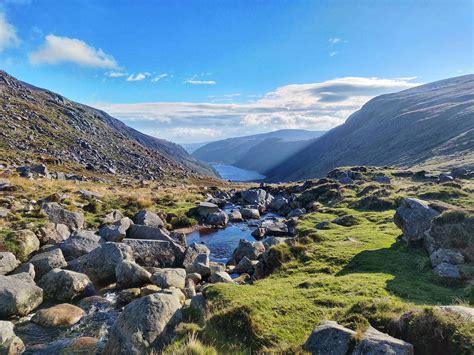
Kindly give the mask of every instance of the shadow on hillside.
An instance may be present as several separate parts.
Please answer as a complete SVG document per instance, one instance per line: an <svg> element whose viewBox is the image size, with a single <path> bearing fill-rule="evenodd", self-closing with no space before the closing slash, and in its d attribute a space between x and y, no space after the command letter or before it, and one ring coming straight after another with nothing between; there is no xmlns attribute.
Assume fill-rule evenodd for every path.
<svg viewBox="0 0 474 355"><path fill-rule="evenodd" d="M429 259L421 249L413 250L400 243L394 243L390 248L386 248L375 250L363 251L356 255L344 269L339 272L336 276L361 273L378 273L392 275L392 279L387 281L386 286L386 290L406 301L420 304L448 304L452 303L454 297L462 296L463 292L463 285L460 281L454 282L448 282L441 279L433 274L430 265Z"/></svg>

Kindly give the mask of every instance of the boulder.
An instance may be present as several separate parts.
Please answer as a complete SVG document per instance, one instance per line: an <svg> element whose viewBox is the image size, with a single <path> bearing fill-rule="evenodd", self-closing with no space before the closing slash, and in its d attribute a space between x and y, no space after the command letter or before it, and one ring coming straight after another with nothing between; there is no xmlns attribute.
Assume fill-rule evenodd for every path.
<svg viewBox="0 0 474 355"><path fill-rule="evenodd" d="M186 273L186 269L176 268L166 268L158 271L152 274L151 279L152 283L162 288L166 288L175 287L180 289L184 289L185 287Z"/></svg>
<svg viewBox="0 0 474 355"><path fill-rule="evenodd" d="M359 222L355 216L348 214L335 218L332 222L332 223L347 227L350 227L359 224Z"/></svg>
<svg viewBox="0 0 474 355"><path fill-rule="evenodd" d="M146 270L142 267L128 260L125 260L117 264L115 271L116 272L117 286L121 288L139 287L145 284L150 282L151 274Z"/></svg>
<svg viewBox="0 0 474 355"><path fill-rule="evenodd" d="M287 218L290 218L299 217L305 214L306 214L306 209L302 208L298 208L300 209L295 209L289 212L287 216Z"/></svg>
<svg viewBox="0 0 474 355"><path fill-rule="evenodd" d="M276 212L279 212L287 208L287 207L289 203L288 199L282 196L278 196L274 198L269 205L269 209Z"/></svg>
<svg viewBox="0 0 474 355"><path fill-rule="evenodd" d="M18 275L6 276L0 276L0 318L3 319L9 318L13 316L24 316L28 314L42 303L43 299L43 290L37 286L31 278L22 277L23 273Z"/></svg>
<svg viewBox="0 0 474 355"><path fill-rule="evenodd" d="M429 206L428 202L413 198L405 198L397 209L394 218L394 223L403 231L403 239L409 244L418 244L422 243L426 231L430 228L432 219L440 214Z"/></svg>
<svg viewBox="0 0 474 355"><path fill-rule="evenodd" d="M444 278L452 278L456 279L461 277L459 271L458 266L444 262L442 262L433 269L433 272L437 275Z"/></svg>
<svg viewBox="0 0 474 355"><path fill-rule="evenodd" d="M32 322L43 326L52 327L70 327L75 324L79 322L83 317L85 313L82 309L76 306L66 303L62 303L49 308L43 309L38 310L31 320Z"/></svg>
<svg viewBox="0 0 474 355"><path fill-rule="evenodd" d="M19 261L18 261L13 253L9 252L0 252L0 275L4 275L11 272L12 271L19 265Z"/></svg>
<svg viewBox="0 0 474 355"><path fill-rule="evenodd" d="M34 280L36 275L35 268L34 270L34 265L30 263L24 263L26 264L22 264L11 273L12 275L17 274L27 274L29 278Z"/></svg>
<svg viewBox="0 0 474 355"><path fill-rule="evenodd" d="M108 341L103 352L106 355L139 355L154 351L158 352L172 339L174 327L182 320L181 309L181 303L179 297L173 294L156 293L136 300L127 305L117 319L110 331Z"/></svg>
<svg viewBox="0 0 474 355"><path fill-rule="evenodd" d="M279 244L284 243L288 240L288 238L280 237L268 236L270 237L266 237L262 242L263 243L266 250L267 250L271 247Z"/></svg>
<svg viewBox="0 0 474 355"><path fill-rule="evenodd" d="M68 265L62 253L61 249L57 248L54 249L34 255L29 261L34 267L35 273L35 277L38 279L42 277L42 276L50 271L55 268L62 268Z"/></svg>
<svg viewBox="0 0 474 355"><path fill-rule="evenodd" d="M140 288L140 297L144 297L149 295L152 294L162 291L163 290L159 287L153 284L150 284Z"/></svg>
<svg viewBox="0 0 474 355"><path fill-rule="evenodd" d="M186 270L189 273L196 273L202 276L203 277L209 276L210 275L212 271L210 263L209 256L205 254L201 254L197 255L192 264L192 265L187 267Z"/></svg>
<svg viewBox="0 0 474 355"><path fill-rule="evenodd" d="M108 243L101 244L101 245L88 254L82 256L70 262L69 265L70 269L74 271L86 274L91 280L95 286L103 286L108 285L116 281L115 267L124 260L134 261L132 249L127 245L120 243Z"/></svg>
<svg viewBox="0 0 474 355"><path fill-rule="evenodd" d="M108 242L121 242L126 236L127 231L133 222L127 217L125 217L117 221L112 224L106 225L100 228L98 235Z"/></svg>
<svg viewBox="0 0 474 355"><path fill-rule="evenodd" d="M48 217L49 221L50 221L56 224L63 224L67 226L72 230L82 229L84 225L84 214L80 212L75 212L69 211L65 209L56 202L50 202L48 203L44 203L41 208L45 212Z"/></svg>
<svg viewBox="0 0 474 355"><path fill-rule="evenodd" d="M122 241L126 245L130 246L136 259L136 263L145 267L175 267L182 266L185 252L185 248L177 243L171 241L151 240L125 239Z"/></svg>
<svg viewBox="0 0 474 355"><path fill-rule="evenodd" d="M25 349L25 346L23 342L14 332L14 326L12 322L6 321L0 321L0 354L5 355L14 355L22 353Z"/></svg>
<svg viewBox="0 0 474 355"><path fill-rule="evenodd" d="M175 242L171 239L168 231L162 228L158 228L156 227L133 224L128 228L127 233L127 238L132 239L160 240L171 241Z"/></svg>
<svg viewBox="0 0 474 355"><path fill-rule="evenodd" d="M206 218L206 224L217 226L225 226L228 222L229 219L227 214L224 211L220 210L219 211L208 214Z"/></svg>
<svg viewBox="0 0 474 355"><path fill-rule="evenodd" d="M44 294L44 298L49 300L68 301L78 298L85 295L93 290L93 286L88 276L84 274L68 270L57 269L53 269L46 274L38 281L38 285L43 289Z"/></svg>
<svg viewBox="0 0 474 355"><path fill-rule="evenodd" d="M440 177L439 175L438 180L440 183L449 182L453 181L454 179L451 175L445 174L440 174Z"/></svg>
<svg viewBox="0 0 474 355"><path fill-rule="evenodd" d="M441 248L436 250L430 255L430 259L432 267L435 267L442 263L447 263L451 264L456 265L464 263L464 259L463 255L459 252L455 250L449 249Z"/></svg>
<svg viewBox="0 0 474 355"><path fill-rule="evenodd" d="M357 344L351 353L353 355L375 355L382 354L405 355L414 355L414 350L413 345L402 340L394 338L387 334L381 332L370 326L365 332L362 339Z"/></svg>
<svg viewBox="0 0 474 355"><path fill-rule="evenodd" d="M265 236L283 236L288 235L289 231L288 232L288 227L286 223L282 220L280 219L278 220L264 220L261 225L261 227L265 229Z"/></svg>
<svg viewBox="0 0 474 355"><path fill-rule="evenodd" d="M315 225L315 228L319 230L329 229L330 223L331 222L325 221L321 222L320 222Z"/></svg>
<svg viewBox="0 0 474 355"><path fill-rule="evenodd" d="M40 249L40 242L36 235L31 231L27 229L15 231L13 233L13 238L18 246L18 250L17 257L21 260L26 260L30 254Z"/></svg>
<svg viewBox="0 0 474 355"><path fill-rule="evenodd" d="M162 219L155 213L147 210L141 210L137 214L136 213L132 219L135 224L147 226L159 228L164 227L164 223Z"/></svg>
<svg viewBox="0 0 474 355"><path fill-rule="evenodd" d="M203 254L207 256L211 255L210 254L210 250L203 244L192 243L186 250L183 262L183 266L186 270L188 273L193 272L192 269L194 262L198 256L198 255ZM208 261L207 264L208 266Z"/></svg>
<svg viewBox="0 0 474 355"><path fill-rule="evenodd" d="M387 176L383 175L378 175L373 178L373 181L382 184L389 184L391 183L391 179Z"/></svg>
<svg viewBox="0 0 474 355"><path fill-rule="evenodd" d="M212 283L233 283L233 281L229 274L227 272L223 271L219 271L211 274L209 281Z"/></svg>
<svg viewBox="0 0 474 355"><path fill-rule="evenodd" d="M326 321L321 322L313 331L303 346L303 349L315 355L345 355L349 353L351 342L356 333L349 329L344 327L333 321Z"/></svg>
<svg viewBox="0 0 474 355"><path fill-rule="evenodd" d="M40 228L40 233L41 237L40 237L42 244L54 244L59 243L69 238L70 234L69 228L63 224L55 224L48 221L45 225Z"/></svg>
<svg viewBox="0 0 474 355"><path fill-rule="evenodd" d="M253 243L243 239L240 239L238 247L234 251L233 255L233 259L238 263L244 256L251 260L255 260L266 250L262 242L255 242Z"/></svg>
<svg viewBox="0 0 474 355"><path fill-rule="evenodd" d="M76 258L85 255L89 253L100 245L102 241L100 237L94 233L94 231L81 230L79 231L74 231L71 237L64 241L59 245L63 253L66 258Z"/></svg>
<svg viewBox="0 0 474 355"><path fill-rule="evenodd" d="M349 185L354 184L354 180L352 178L345 176L346 177L342 177L338 179L338 182L345 185Z"/></svg>
<svg viewBox="0 0 474 355"><path fill-rule="evenodd" d="M240 274L244 273L253 274L253 269L257 262L256 260L251 260L246 257L243 257L240 261L235 267L232 271L232 273Z"/></svg>
<svg viewBox="0 0 474 355"><path fill-rule="evenodd" d="M235 209L230 212L229 217L230 222L243 222L243 218L241 212L238 210Z"/></svg>
<svg viewBox="0 0 474 355"><path fill-rule="evenodd" d="M265 206L266 202L266 198L267 194L265 190L261 189L251 189L247 190L244 190L240 192L242 198L244 202L249 204Z"/></svg>
<svg viewBox="0 0 474 355"><path fill-rule="evenodd" d="M208 215L212 213L218 212L220 210L218 206L216 204L208 202L201 202L196 208L197 213L200 217L205 218L207 218Z"/></svg>
<svg viewBox="0 0 474 355"><path fill-rule="evenodd" d="M124 306L128 304L134 300L140 297L141 297L141 292L140 288L129 288L123 290L119 292L117 299L117 305L120 306Z"/></svg>
<svg viewBox="0 0 474 355"><path fill-rule="evenodd" d="M118 210L112 210L112 211L103 217L101 221L102 225L105 225L112 224L118 221L123 218L123 217L122 213Z"/></svg>
<svg viewBox="0 0 474 355"><path fill-rule="evenodd" d="M185 248L187 247L187 238L185 233L176 231L171 231L170 234L170 238L177 243Z"/></svg>
<svg viewBox="0 0 474 355"><path fill-rule="evenodd" d="M244 219L259 219L260 217L260 213L258 209L252 208L244 208L241 210L241 214Z"/></svg>
<svg viewBox="0 0 474 355"><path fill-rule="evenodd" d="M60 355L77 355L98 354L101 352L100 340L96 338L92 337L82 336L84 337L78 337L73 339L60 350Z"/></svg>
<svg viewBox="0 0 474 355"><path fill-rule="evenodd" d="M474 322L474 308L472 307L461 306L455 305L450 305L446 306L437 306L436 308L444 312L445 312L458 315L463 318Z"/></svg>

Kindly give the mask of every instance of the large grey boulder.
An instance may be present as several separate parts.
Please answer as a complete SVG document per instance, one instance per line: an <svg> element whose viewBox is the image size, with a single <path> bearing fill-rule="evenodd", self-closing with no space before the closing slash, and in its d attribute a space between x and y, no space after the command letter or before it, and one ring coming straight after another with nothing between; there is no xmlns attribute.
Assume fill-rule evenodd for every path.
<svg viewBox="0 0 474 355"><path fill-rule="evenodd" d="M229 217L224 211L220 210L219 211L208 214L206 218L206 224L217 226L224 226L228 223Z"/></svg>
<svg viewBox="0 0 474 355"><path fill-rule="evenodd" d="M132 219L135 224L147 226L159 228L164 227L164 223L162 219L155 213L147 210L140 210Z"/></svg>
<svg viewBox="0 0 474 355"><path fill-rule="evenodd" d="M288 235L289 231L288 232L288 227L286 223L282 220L280 219L278 220L264 220L261 224L261 228L265 228L265 236L283 236Z"/></svg>
<svg viewBox="0 0 474 355"><path fill-rule="evenodd" d="M262 242L255 242L253 243L247 240L241 239L238 246L234 251L233 255L233 259L238 263L242 258L246 257L251 260L255 260L266 250Z"/></svg>
<svg viewBox="0 0 474 355"><path fill-rule="evenodd" d="M249 203L247 204L259 205L264 206L266 203L266 198L267 194L265 190L261 189L248 189L250 190L245 190L241 191L241 196L244 202Z"/></svg>
<svg viewBox="0 0 474 355"><path fill-rule="evenodd" d="M26 260L30 254L40 249L40 242L36 235L32 231L27 229L15 231L13 233L13 238L18 246L18 251L17 255L20 260Z"/></svg>
<svg viewBox="0 0 474 355"><path fill-rule="evenodd" d="M457 265L457 264L461 264L464 262L464 258L462 254L456 250L441 248L432 253L430 256L430 260L433 268L434 267L435 267L442 263L447 263Z"/></svg>
<svg viewBox="0 0 474 355"><path fill-rule="evenodd" d="M84 274L68 270L57 269L53 269L46 274L38 281L38 285L43 289L45 299L61 301L69 301L76 298L79 298L86 295L93 290L93 286L88 276Z"/></svg>
<svg viewBox="0 0 474 355"><path fill-rule="evenodd" d="M288 199L282 196L276 196L269 205L269 209L273 211L278 212L283 210L286 209L289 203Z"/></svg>
<svg viewBox="0 0 474 355"><path fill-rule="evenodd" d="M34 267L35 273L35 277L38 279L51 270L55 268L62 268L68 265L64 257L62 251L58 248L54 248L54 249L34 255L29 261Z"/></svg>
<svg viewBox="0 0 474 355"><path fill-rule="evenodd" d="M218 271L212 273L209 280L212 283L232 283L234 282L228 273L224 271Z"/></svg>
<svg viewBox="0 0 474 355"><path fill-rule="evenodd" d="M185 287L186 274L186 270L181 268L167 268L156 271L151 277L152 283L162 288L166 288L175 287L180 289L184 289Z"/></svg>
<svg viewBox="0 0 474 355"><path fill-rule="evenodd" d="M463 306L455 305L449 305L445 306L437 306L436 308L444 312L445 312L458 315L463 318L474 322L474 308L472 307Z"/></svg>
<svg viewBox="0 0 474 355"><path fill-rule="evenodd" d="M174 327L181 321L182 315L180 310L181 304L179 297L174 294L155 293L155 294L140 298L127 305L114 324L110 331L108 341L103 352L106 355L138 355L161 350L165 345L171 341Z"/></svg>
<svg viewBox="0 0 474 355"><path fill-rule="evenodd" d="M306 209L302 208L298 208L300 209L295 209L289 212L289 215L288 213L287 218L290 218L299 217L305 214L306 213Z"/></svg>
<svg viewBox="0 0 474 355"><path fill-rule="evenodd" d="M108 243L101 244L101 245L88 254L82 256L70 262L69 266L71 270L88 275L95 286L104 286L112 283L116 281L116 276L115 269L118 264L125 260L134 261L133 252L129 246L121 243Z"/></svg>
<svg viewBox="0 0 474 355"><path fill-rule="evenodd" d="M218 205L215 204L210 202L201 202L196 208L197 213L200 217L205 218L207 218L208 215L212 213L218 212L220 210L218 206Z"/></svg>
<svg viewBox="0 0 474 355"><path fill-rule="evenodd" d="M122 213L118 210L113 210L110 212L101 219L102 226L103 225L112 224L118 221L124 217Z"/></svg>
<svg viewBox="0 0 474 355"><path fill-rule="evenodd" d="M106 225L100 228L98 235L108 242L121 242L126 236L127 231L133 222L127 217L125 217L117 221L112 224Z"/></svg>
<svg viewBox="0 0 474 355"><path fill-rule="evenodd" d="M31 322L35 323L42 326L49 327L70 327L77 323L84 317L85 313L82 309L69 303L64 303L53 306L49 308L44 308L37 311L35 315L31 318Z"/></svg>
<svg viewBox="0 0 474 355"><path fill-rule="evenodd" d="M405 198L397 209L394 218L394 223L403 231L403 239L409 244L421 244L425 236L425 232L430 228L432 219L440 214L438 212L431 208L427 202L419 199L411 198Z"/></svg>
<svg viewBox="0 0 474 355"><path fill-rule="evenodd" d="M29 276L24 277L25 274L17 274L19 275L5 276L0 276L0 319L5 319L14 316L24 316L28 314L42 303L43 299L43 290L35 284L33 280Z"/></svg>
<svg viewBox="0 0 474 355"><path fill-rule="evenodd" d="M356 333L349 329L344 327L333 321L322 321L313 331L303 346L303 349L315 355L345 355L349 353L351 340Z"/></svg>
<svg viewBox="0 0 474 355"><path fill-rule="evenodd" d="M234 209L230 212L229 217L230 222L243 222L244 220L240 211L235 209Z"/></svg>
<svg viewBox="0 0 474 355"><path fill-rule="evenodd" d="M210 251L206 245L194 243L192 244L186 248L185 256L183 261L183 265L185 269L189 272L193 272L187 269L191 268L196 258L199 254L204 254L208 256L210 255Z"/></svg>
<svg viewBox="0 0 474 355"><path fill-rule="evenodd" d="M25 349L25 346L23 342L14 332L14 326L12 322L6 321L0 321L0 354L5 355L14 355L22 353Z"/></svg>
<svg viewBox="0 0 474 355"><path fill-rule="evenodd" d="M126 288L139 287L145 284L150 282L151 274L146 270L142 267L128 260L125 260L117 264L115 271L116 272L117 286L120 288Z"/></svg>
<svg viewBox="0 0 474 355"><path fill-rule="evenodd" d="M100 237L96 235L94 231L80 230L81 231L76 231L66 240L62 242L59 246L63 253L66 258L76 258L89 253L98 247L102 241Z"/></svg>
<svg viewBox="0 0 474 355"><path fill-rule="evenodd" d="M19 265L19 261L18 261L13 253L9 252L0 252L0 275L4 275L12 271Z"/></svg>
<svg viewBox="0 0 474 355"><path fill-rule="evenodd" d="M55 224L48 221L45 225L40 228L41 242L44 244L54 244L59 243L69 238L70 234L69 227L63 224Z"/></svg>
<svg viewBox="0 0 474 355"><path fill-rule="evenodd" d="M251 260L244 256L235 267L232 271L232 273L240 274L245 273L252 274L253 272L254 267L258 262L255 260Z"/></svg>
<svg viewBox="0 0 474 355"><path fill-rule="evenodd" d="M51 222L58 224L63 224L67 226L73 230L82 229L84 225L84 214L80 212L75 212L69 211L64 208L55 202L51 202L42 204L42 209L46 214Z"/></svg>
<svg viewBox="0 0 474 355"><path fill-rule="evenodd" d="M370 326L365 332L362 340L359 341L352 352L353 355L376 355L381 354L404 355L413 355L414 353L413 345L402 340L394 338L387 334L381 332Z"/></svg>
<svg viewBox="0 0 474 355"><path fill-rule="evenodd" d="M451 278L456 279L461 277L458 266L457 265L449 264L451 263L442 262L433 269L433 272L438 276L444 278Z"/></svg>
<svg viewBox="0 0 474 355"><path fill-rule="evenodd" d="M259 219L260 217L260 213L258 209L254 208L244 208L241 210L241 214L244 219Z"/></svg>
<svg viewBox="0 0 474 355"><path fill-rule="evenodd" d="M177 267L182 266L185 250L185 248L173 241L153 240L129 239L125 238L123 243L131 247L136 260L136 263L142 266L149 267Z"/></svg>
<svg viewBox="0 0 474 355"><path fill-rule="evenodd" d="M127 233L127 238L132 239L137 239L158 240L163 240L167 241L172 240L167 230L160 228L135 224L133 224L128 228Z"/></svg>

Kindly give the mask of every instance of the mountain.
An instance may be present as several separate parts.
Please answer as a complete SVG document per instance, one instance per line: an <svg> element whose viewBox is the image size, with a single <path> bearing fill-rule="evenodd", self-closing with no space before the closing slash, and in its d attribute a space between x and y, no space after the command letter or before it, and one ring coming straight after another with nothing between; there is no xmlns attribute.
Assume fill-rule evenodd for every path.
<svg viewBox="0 0 474 355"><path fill-rule="evenodd" d="M396 93L378 96L366 103L361 109L350 116L345 123L329 131L304 149L289 158L266 174L268 181L281 181L298 180L323 176L332 169L339 166L357 165L392 166L407 167L429 165L448 166L452 164L465 165L474 163L474 75L467 75L430 83Z"/></svg>
<svg viewBox="0 0 474 355"><path fill-rule="evenodd" d="M210 143L211 142L203 142L201 143L180 143L180 147L181 146L190 154L191 154L198 149Z"/></svg>
<svg viewBox="0 0 474 355"><path fill-rule="evenodd" d="M104 112L85 105L73 102L62 96L47 90L38 88L18 80L0 70L0 153L18 164L35 156L46 157L52 161L66 162L81 165L91 170L124 174L144 178L151 178L165 175L176 176L185 176L196 174L215 176L214 169L198 161L190 155L179 145L138 132Z"/></svg>
<svg viewBox="0 0 474 355"><path fill-rule="evenodd" d="M300 146L294 142L301 141L307 141L321 136L325 132L291 129L285 129L272 132L241 137L236 137L209 143L204 146L197 149L192 154L195 158L205 162L220 163L238 166L245 169L251 165L259 169L248 169L258 171L262 173L268 169L272 163L265 161L264 157L271 157L272 162L280 163L279 156L285 156L296 152L295 147ZM278 156L274 156L268 151L270 142L278 142ZM259 153L252 157L251 151Z"/></svg>

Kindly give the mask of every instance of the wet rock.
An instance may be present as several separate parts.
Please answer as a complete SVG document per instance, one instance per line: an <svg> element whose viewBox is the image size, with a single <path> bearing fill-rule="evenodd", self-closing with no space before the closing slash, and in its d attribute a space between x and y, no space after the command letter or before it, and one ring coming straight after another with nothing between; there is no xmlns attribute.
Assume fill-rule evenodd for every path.
<svg viewBox="0 0 474 355"><path fill-rule="evenodd" d="M68 301L85 295L93 290L93 286L88 276L84 274L68 270L57 269L53 269L42 277L38 282L38 284L43 290L45 299L63 301Z"/></svg>
<svg viewBox="0 0 474 355"><path fill-rule="evenodd" d="M15 231L13 233L13 238L16 242L18 246L18 251L17 255L20 260L26 260L30 254L40 249L40 241L33 232L27 229Z"/></svg>
<svg viewBox="0 0 474 355"><path fill-rule="evenodd" d="M68 265L62 253L61 249L55 247L54 249L34 255L28 262L34 265L35 274L37 279L41 278L42 276L50 271L55 268L62 268Z"/></svg>
<svg viewBox="0 0 474 355"><path fill-rule="evenodd" d="M459 252L455 250L440 248L432 253L430 256L430 259L432 267L435 267L442 263L447 263L455 265L461 264L464 262L464 258L462 254Z"/></svg>
<svg viewBox="0 0 474 355"><path fill-rule="evenodd" d="M133 222L138 225L142 225L146 226L159 228L164 227L164 223L162 219L155 213L147 210L141 210L132 218Z"/></svg>
<svg viewBox="0 0 474 355"><path fill-rule="evenodd" d="M433 269L433 272L437 275L444 278L452 278L456 279L461 277L460 276L459 270L457 265L450 264L445 262L442 262Z"/></svg>
<svg viewBox="0 0 474 355"><path fill-rule="evenodd" d="M267 194L265 190L261 189L248 189L250 190L245 190L241 191L241 196L244 202L251 204L264 206L266 203L266 198Z"/></svg>
<svg viewBox="0 0 474 355"><path fill-rule="evenodd" d="M106 298L102 296L94 295L95 296L91 296L83 298L80 302L78 306L84 310L89 311L93 309L95 310L99 309L100 310L104 310L109 308L113 306L112 302L110 301Z"/></svg>
<svg viewBox="0 0 474 355"><path fill-rule="evenodd" d="M243 222L243 218L241 212L235 209L230 212L229 217L230 222Z"/></svg>
<svg viewBox="0 0 474 355"><path fill-rule="evenodd" d="M201 202L196 208L197 213L200 217L205 218L210 214L218 212L220 210L218 206L218 205L208 202Z"/></svg>
<svg viewBox="0 0 474 355"><path fill-rule="evenodd" d="M143 354L154 350L158 351L171 341L173 334L173 328L181 321L182 317L180 309L181 303L178 297L173 294L168 294L156 293L151 295L138 299L126 306L124 310L117 319L110 331L109 338L103 353L106 355L131 354Z"/></svg>
<svg viewBox="0 0 474 355"><path fill-rule="evenodd" d="M152 283L162 288L166 288L175 287L181 289L185 289L186 270L179 268L165 268L154 273L151 277Z"/></svg>
<svg viewBox="0 0 474 355"><path fill-rule="evenodd" d="M425 233L430 227L432 219L440 214L429 206L428 202L413 198L405 198L397 209L394 218L394 223L403 231L403 239L409 244L417 244L422 243Z"/></svg>
<svg viewBox="0 0 474 355"><path fill-rule="evenodd" d="M315 355L345 355L349 353L351 340L355 336L355 332L340 325L333 321L322 321L313 331L303 346L303 349Z"/></svg>
<svg viewBox="0 0 474 355"><path fill-rule="evenodd" d="M12 271L19 265L19 261L18 261L13 253L9 252L0 252L0 275L4 275Z"/></svg>
<svg viewBox="0 0 474 355"><path fill-rule="evenodd" d="M24 278L18 275L6 276L0 276L0 319L6 319L15 315L24 316L28 314L42 303L43 299L43 290L37 286L32 279Z"/></svg>
<svg viewBox="0 0 474 355"><path fill-rule="evenodd" d="M65 209L55 202L51 202L49 203L45 203L42 205L42 209L46 214L51 222L58 224L63 224L74 230L82 229L84 225L84 217L83 213L79 212L75 212L69 211Z"/></svg>
<svg viewBox="0 0 474 355"><path fill-rule="evenodd" d="M394 338L377 330L370 326L363 335L363 339L358 342L351 354L356 355L373 355L382 354L405 355L413 355L414 353L413 345L410 344L402 340Z"/></svg>
<svg viewBox="0 0 474 355"><path fill-rule="evenodd" d="M124 260L134 261L132 249L127 245L120 243L104 243L88 254L82 256L70 262L69 266L71 270L86 274L96 286L104 286L112 283L116 281L115 267Z"/></svg>
<svg viewBox="0 0 474 355"><path fill-rule="evenodd" d="M80 230L73 233L70 238L62 242L59 246L63 253L66 258L77 258L87 254L98 247L102 241L101 242L101 238L92 231Z"/></svg>
<svg viewBox="0 0 474 355"><path fill-rule="evenodd" d="M233 254L233 259L238 263L244 256L251 260L256 260L265 250L263 243L259 242L255 242L253 243L243 239L241 239L238 246L235 250Z"/></svg>
<svg viewBox="0 0 474 355"><path fill-rule="evenodd" d="M96 354L100 353L100 343L99 339L92 337L79 337L72 340L64 347L60 351L59 355L83 355Z"/></svg>
<svg viewBox="0 0 474 355"><path fill-rule="evenodd" d="M252 231L251 235L256 239L258 240L263 239L266 233L266 229L264 228L259 227Z"/></svg>
<svg viewBox="0 0 474 355"><path fill-rule="evenodd" d="M153 240L126 239L122 242L131 247L137 263L138 264L145 267L175 267L182 266L185 252L185 248L177 243L169 241Z"/></svg>
<svg viewBox="0 0 474 355"><path fill-rule="evenodd" d="M260 217L260 213L258 209L252 208L243 208L241 211L241 213L244 219L259 219Z"/></svg>
<svg viewBox="0 0 474 355"><path fill-rule="evenodd" d="M206 224L218 226L225 226L228 222L229 219L227 214L224 211L220 210L219 211L208 214L206 218Z"/></svg>
<svg viewBox="0 0 474 355"><path fill-rule="evenodd" d="M31 320L32 322L43 326L54 327L69 327L79 322L83 317L85 313L82 309L76 306L66 303L62 303L49 308L38 310Z"/></svg>
<svg viewBox="0 0 474 355"><path fill-rule="evenodd" d="M117 286L121 288L139 287L145 284L150 282L151 274L146 270L142 267L128 260L125 260L117 264L115 271L116 272Z"/></svg>
<svg viewBox="0 0 474 355"><path fill-rule="evenodd" d="M23 342L14 332L14 326L12 322L6 321L0 321L0 354L5 355L14 355L22 353L25 349L25 346Z"/></svg>
<svg viewBox="0 0 474 355"><path fill-rule="evenodd" d="M98 234L105 240L109 242L121 242L126 236L127 231L133 222L127 217L125 217L117 221L112 224L101 227Z"/></svg>
<svg viewBox="0 0 474 355"><path fill-rule="evenodd" d="M229 274L227 272L223 271L219 271L211 274L209 281L212 283L233 283L233 281Z"/></svg>

